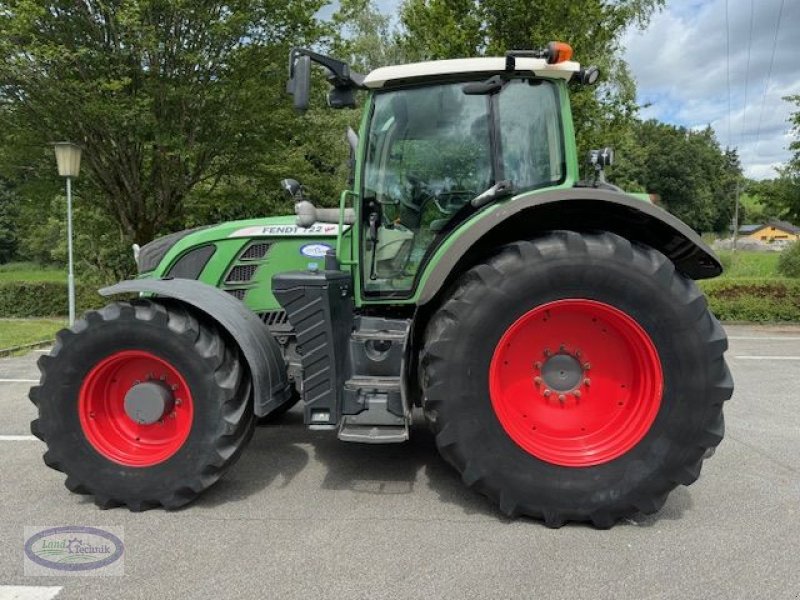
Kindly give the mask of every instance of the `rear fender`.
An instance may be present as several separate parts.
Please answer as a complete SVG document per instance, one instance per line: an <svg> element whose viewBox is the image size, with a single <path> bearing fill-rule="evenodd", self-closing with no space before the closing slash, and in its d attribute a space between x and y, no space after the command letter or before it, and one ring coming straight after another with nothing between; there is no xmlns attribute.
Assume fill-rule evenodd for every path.
<svg viewBox="0 0 800 600"><path fill-rule="evenodd" d="M421 306L431 301L456 277L486 254L511 241L530 238L542 232L560 229L579 231L609 231L630 240L650 246L666 255L682 273L693 279L712 278L722 273L722 267L718 258L695 231L670 213L648 202L624 193L592 188L570 188L533 193L519 196L501 205L489 208L483 217L465 224L462 229L453 232L454 239L431 262L432 267L424 279L418 302Z"/></svg>
<svg viewBox="0 0 800 600"><path fill-rule="evenodd" d="M102 289L98 292L105 297L125 293L145 293L177 300L201 312L224 329L238 346L247 363L253 386L255 415L262 418L291 399L291 389L287 375L286 366L278 344L260 318L243 304L228 294L210 285L197 281L184 279L159 280L155 279L128 280Z"/></svg>

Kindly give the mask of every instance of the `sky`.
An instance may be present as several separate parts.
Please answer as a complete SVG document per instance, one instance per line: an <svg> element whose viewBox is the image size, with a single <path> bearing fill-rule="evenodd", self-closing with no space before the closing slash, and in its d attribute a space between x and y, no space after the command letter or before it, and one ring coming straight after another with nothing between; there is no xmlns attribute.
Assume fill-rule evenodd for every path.
<svg viewBox="0 0 800 600"><path fill-rule="evenodd" d="M800 0L667 0L667 6L654 16L644 31L630 29L623 38L624 55L638 84L638 101L642 107L641 116L693 128L713 127L721 146L737 146L746 176L758 179L775 177L775 167L789 159L790 125L787 120L791 112L790 104L781 99L785 96L800 93ZM375 0L377 7L387 14L395 14L401 0Z"/></svg>
<svg viewBox="0 0 800 600"><path fill-rule="evenodd" d="M637 81L641 116L690 127L712 126L721 145L738 147L745 175L759 179L775 176L774 168L789 158L788 144L791 140L789 118L792 108L782 97L800 92L800 2L793 0L668 0L665 10L653 17L645 31L628 30L623 41L625 56Z"/></svg>

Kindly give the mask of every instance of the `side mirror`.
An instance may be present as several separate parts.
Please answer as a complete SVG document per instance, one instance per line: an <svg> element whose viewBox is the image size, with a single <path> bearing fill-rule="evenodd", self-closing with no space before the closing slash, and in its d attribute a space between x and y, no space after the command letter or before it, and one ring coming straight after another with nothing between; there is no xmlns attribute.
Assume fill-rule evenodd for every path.
<svg viewBox="0 0 800 600"><path fill-rule="evenodd" d="M301 184L297 181L293 179L283 179L281 182L281 186L287 194L292 200L297 201L302 200L302 188Z"/></svg>
<svg viewBox="0 0 800 600"><path fill-rule="evenodd" d="M311 62L309 56L305 55L295 58L294 53L290 58L290 78L287 86L287 90L293 97L293 104L295 108L300 111L306 111L309 105L310 74Z"/></svg>

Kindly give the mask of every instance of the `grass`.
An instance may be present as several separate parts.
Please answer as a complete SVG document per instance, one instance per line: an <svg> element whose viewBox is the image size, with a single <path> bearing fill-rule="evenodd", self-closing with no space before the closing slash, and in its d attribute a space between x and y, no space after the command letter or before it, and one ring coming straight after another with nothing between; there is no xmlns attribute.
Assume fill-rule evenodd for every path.
<svg viewBox="0 0 800 600"><path fill-rule="evenodd" d="M781 253L773 252L752 252L738 251L734 253L725 250L724 252L718 252L724 267L724 272L721 278L725 279L758 278L771 279L781 277L777 271L777 266Z"/></svg>
<svg viewBox="0 0 800 600"><path fill-rule="evenodd" d="M49 266L44 266L29 262L18 262L14 263L0 264L0 281L28 281L32 282L47 281L59 282L66 281L66 269Z"/></svg>
<svg viewBox="0 0 800 600"><path fill-rule="evenodd" d="M31 343L52 340L56 332L66 325L65 321L60 319L0 319L0 350Z"/></svg>

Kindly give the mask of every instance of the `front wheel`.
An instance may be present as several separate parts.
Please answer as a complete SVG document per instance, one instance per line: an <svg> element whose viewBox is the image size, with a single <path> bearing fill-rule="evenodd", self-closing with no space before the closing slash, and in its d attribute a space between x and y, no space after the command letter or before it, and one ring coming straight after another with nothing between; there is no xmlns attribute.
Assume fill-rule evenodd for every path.
<svg viewBox="0 0 800 600"><path fill-rule="evenodd" d="M698 478L704 456L721 441L724 429L722 405L732 394L732 381L723 357L728 340L694 283L676 271L672 263L659 252L609 233L583 234L565 231L504 246L495 256L465 273L428 325L421 363L425 413L437 434L437 444L444 458L459 470L465 483L490 497L510 516L524 514L543 519L548 526L559 526L568 521L589 521L602 528L638 511L653 513L663 505L669 492L679 484L689 485Z"/></svg>
<svg viewBox="0 0 800 600"><path fill-rule="evenodd" d="M66 487L76 493L91 494L102 509L123 504L136 511L157 506L176 508L189 502L215 482L233 464L252 435L254 423L249 375L234 343L227 340L213 323L204 322L177 303L140 300L132 303L114 303L98 311L89 312L70 329L59 332L51 355L40 357L41 382L29 394L40 415L31 425L32 432L49 446L43 458L49 467L66 473Z"/></svg>

